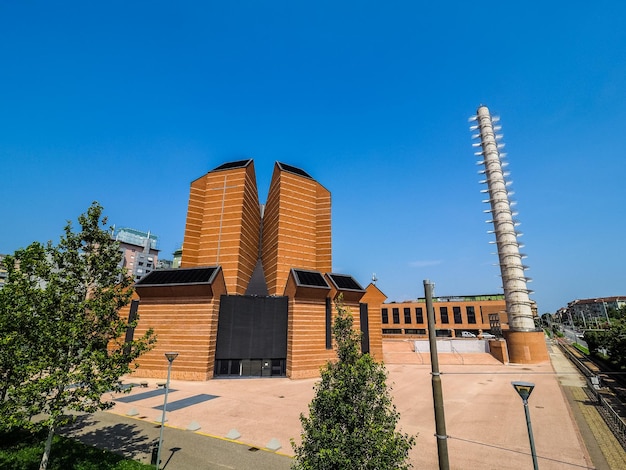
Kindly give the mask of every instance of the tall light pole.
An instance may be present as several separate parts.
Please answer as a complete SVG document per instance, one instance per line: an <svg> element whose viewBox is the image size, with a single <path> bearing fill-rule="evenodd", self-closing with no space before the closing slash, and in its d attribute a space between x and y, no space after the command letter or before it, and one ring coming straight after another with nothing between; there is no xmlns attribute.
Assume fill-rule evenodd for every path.
<svg viewBox="0 0 626 470"><path fill-rule="evenodd" d="M179 354L176 352L166 352L165 355L168 361L168 371L166 383L165 388L164 403L162 413L161 424L156 463L156 469L159 470L160 468L160 461L161 449L163 438L163 433L166 415L166 411L167 401L169 389L170 379L172 364L175 359Z"/></svg>
<svg viewBox="0 0 626 470"><path fill-rule="evenodd" d="M530 444L534 470L538 470L538 465L534 442L529 411L528 404L528 399L533 390L535 386L535 383L517 381L511 383L521 398L523 402Z"/></svg>
<svg viewBox="0 0 626 470"><path fill-rule="evenodd" d="M439 368L435 329L435 316L432 299L434 284L427 280L423 281L425 293L428 327L431 360L432 388L436 430L439 466L439 470L449 470L449 459L447 443L447 438L441 378Z"/></svg>

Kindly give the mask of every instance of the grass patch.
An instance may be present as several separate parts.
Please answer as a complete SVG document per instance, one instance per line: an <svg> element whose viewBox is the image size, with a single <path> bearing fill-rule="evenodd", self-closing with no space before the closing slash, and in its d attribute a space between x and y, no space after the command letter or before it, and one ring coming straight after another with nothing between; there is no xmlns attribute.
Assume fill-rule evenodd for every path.
<svg viewBox="0 0 626 470"><path fill-rule="evenodd" d="M586 355L589 355L589 349L577 343L574 343L571 345Z"/></svg>
<svg viewBox="0 0 626 470"><path fill-rule="evenodd" d="M86 445L74 440L55 435L53 441L48 468L50 470L145 470L154 467L131 460L110 452ZM33 433L20 429L0 433L0 469L23 470L38 470L43 453L47 431Z"/></svg>
<svg viewBox="0 0 626 470"><path fill-rule="evenodd" d="M600 360L605 362L609 362L610 361L610 357L607 355L600 353L602 352L596 351L594 354L595 357Z"/></svg>

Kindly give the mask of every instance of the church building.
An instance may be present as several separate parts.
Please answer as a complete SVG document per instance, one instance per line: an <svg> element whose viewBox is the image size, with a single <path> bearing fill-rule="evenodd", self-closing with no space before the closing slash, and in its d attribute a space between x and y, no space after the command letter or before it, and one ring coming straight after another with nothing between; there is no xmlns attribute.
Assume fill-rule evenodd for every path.
<svg viewBox="0 0 626 470"><path fill-rule="evenodd" d="M164 377L168 368L164 352L179 352L172 374L173 378L188 380L205 380L215 377L263 377L286 376L294 379L319 376L320 367L335 357L331 328L335 310L334 301L340 294L354 316L354 328L362 332L361 349L382 360L381 305L386 298L373 284L364 289L351 275L334 273L332 267L331 224L331 193L303 170L283 163L275 163L266 204L260 204L253 159L224 163L191 183L188 209L180 268L153 271L136 283L136 299L131 303L130 316L141 316L134 333L141 334L152 327L158 337L155 348L140 358L135 377Z"/></svg>

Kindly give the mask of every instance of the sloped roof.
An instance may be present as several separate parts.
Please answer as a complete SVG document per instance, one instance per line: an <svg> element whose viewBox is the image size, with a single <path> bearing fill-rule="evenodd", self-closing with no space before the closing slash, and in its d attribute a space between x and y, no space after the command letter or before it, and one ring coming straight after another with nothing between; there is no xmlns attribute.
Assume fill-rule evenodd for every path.
<svg viewBox="0 0 626 470"><path fill-rule="evenodd" d="M211 284L219 267L214 267L190 268L164 269L162 270L155 270L151 272L136 283L137 286L179 285L202 284Z"/></svg>

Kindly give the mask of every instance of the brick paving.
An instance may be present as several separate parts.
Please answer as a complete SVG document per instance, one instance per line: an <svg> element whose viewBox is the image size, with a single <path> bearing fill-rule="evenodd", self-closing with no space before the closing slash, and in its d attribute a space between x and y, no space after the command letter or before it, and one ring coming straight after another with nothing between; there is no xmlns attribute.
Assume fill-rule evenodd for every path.
<svg viewBox="0 0 626 470"><path fill-rule="evenodd" d="M487 354L441 354L440 358L450 461L450 468L459 470L471 468L510 470L532 467L523 404L511 385L511 381L520 380L533 382L536 386L529 401L530 412L539 464L542 470L573 469L626 470L625 454L581 388L586 383L558 349L549 346L550 362L533 365L503 365ZM267 379L219 379L203 382L172 381L169 401L189 399L202 394L215 395L214 399L194 404L168 413L168 428L186 430L192 423L200 427L197 431L183 431L189 435L217 438L228 441L226 435L237 430L233 442L260 449L271 447L279 454L288 457L294 455L289 440L299 441L300 428L299 415L305 413L314 393L315 379L291 380L284 378ZM418 436L417 444L409 456L415 468L438 468L429 358L427 354L407 355L410 344L389 346L385 359L395 404L401 415L400 427L403 431ZM137 413L132 421L151 424L160 419L161 396L133 402L117 402L109 414L125 420L128 413ZM148 390L155 390L160 379L148 380ZM145 388L135 387L130 394L146 392ZM182 468L173 460L168 468ZM231 468L247 468L231 461ZM124 383L138 383L131 376ZM180 454L191 451L181 447ZM135 455L145 461L146 455ZM577 416L584 424L577 424Z"/></svg>

